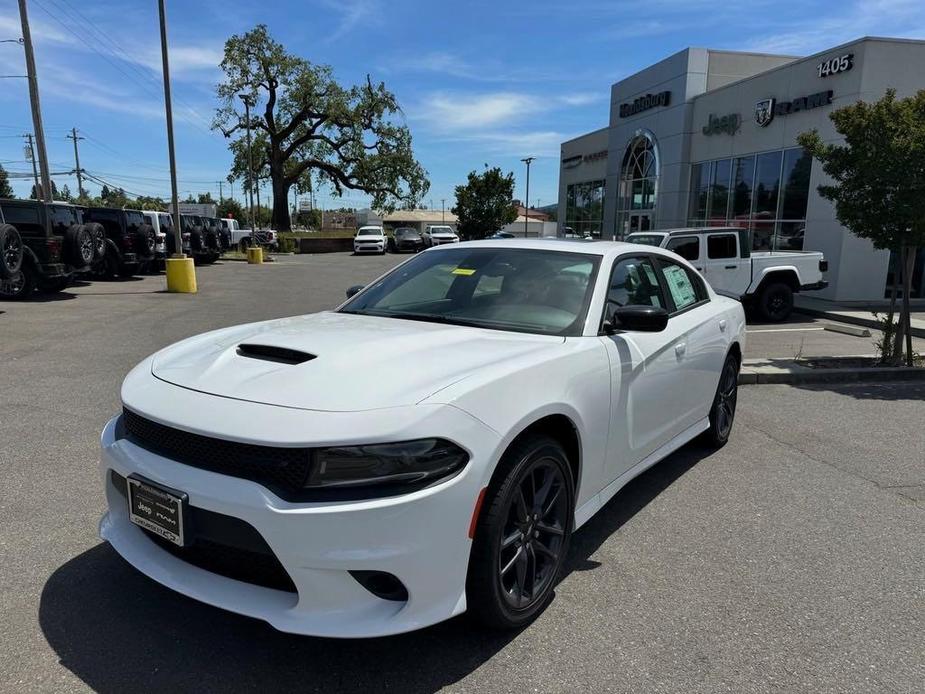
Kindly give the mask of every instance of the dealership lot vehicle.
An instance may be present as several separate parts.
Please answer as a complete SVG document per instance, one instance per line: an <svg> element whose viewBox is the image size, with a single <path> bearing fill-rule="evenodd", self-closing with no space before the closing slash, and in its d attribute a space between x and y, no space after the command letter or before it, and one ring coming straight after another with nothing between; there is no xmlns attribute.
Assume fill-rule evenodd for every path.
<svg viewBox="0 0 925 694"><path fill-rule="evenodd" d="M712 227L649 231L630 234L626 241L661 247L674 252L692 263L704 276L714 289L737 296L748 306L754 306L765 320L784 321L793 311L794 293L822 289L829 286L823 275L828 269L828 263L821 252L799 251L752 251L749 233L746 229L731 227Z"/></svg>
<svg viewBox="0 0 925 694"><path fill-rule="evenodd" d="M392 240L392 249L396 252L417 252L421 250L426 246L423 237L416 229L408 227L399 227L394 230Z"/></svg>
<svg viewBox="0 0 925 694"><path fill-rule="evenodd" d="M0 280L7 280L18 274L21 267L24 253L22 240L16 228L8 224L0 223Z"/></svg>
<svg viewBox="0 0 925 694"><path fill-rule="evenodd" d="M145 221L145 215L142 211L116 208L84 208L83 213L84 220L99 225L105 232L105 254L93 261L93 274L109 277L129 277L133 275L146 272L149 266L153 265L156 257L157 234L153 226Z"/></svg>
<svg viewBox="0 0 925 694"><path fill-rule="evenodd" d="M353 241L354 253L376 253L384 255L387 251L388 245L388 240L382 227L380 226L363 226L358 229Z"/></svg>
<svg viewBox="0 0 925 694"><path fill-rule="evenodd" d="M4 226L4 264L9 263L6 279L0 276L0 298L18 300L27 299L36 288L49 292L60 291L66 287L75 273L87 271L97 254L97 239L93 230L84 224L80 209L72 205L21 200L4 200L0 205L0 221ZM19 257L18 272L9 271L15 264Z"/></svg>
<svg viewBox="0 0 925 694"><path fill-rule="evenodd" d="M422 236L427 247L453 243L459 243L460 240L458 235L452 227L447 225L427 225Z"/></svg>
<svg viewBox="0 0 925 694"><path fill-rule="evenodd" d="M162 583L206 602L266 620L283 631L330 636L372 636L406 631L444 620L467 609L485 624L512 629L532 621L549 603L572 534L630 479L700 434L717 447L728 440L735 412L737 375L744 343L744 314L738 302L715 294L691 267L660 249L617 243L588 244L538 240L480 242L424 252L362 290L336 311L232 328L189 339L147 358L128 375L122 389L123 410L103 431L101 467L109 508L99 532L130 563ZM417 370L388 370L398 356L418 364ZM683 390L666 394L672 382L684 382ZM377 373L377 386L370 389L368 373Z"/></svg>

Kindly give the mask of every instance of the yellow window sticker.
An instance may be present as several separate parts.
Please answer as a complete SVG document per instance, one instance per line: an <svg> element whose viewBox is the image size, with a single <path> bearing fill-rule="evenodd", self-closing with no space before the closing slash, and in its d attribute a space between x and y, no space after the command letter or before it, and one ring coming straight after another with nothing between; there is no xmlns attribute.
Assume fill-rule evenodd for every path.
<svg viewBox="0 0 925 694"><path fill-rule="evenodd" d="M456 275L469 276L474 275L477 269L465 268L458 267L452 271L451 275L452 274Z"/></svg>

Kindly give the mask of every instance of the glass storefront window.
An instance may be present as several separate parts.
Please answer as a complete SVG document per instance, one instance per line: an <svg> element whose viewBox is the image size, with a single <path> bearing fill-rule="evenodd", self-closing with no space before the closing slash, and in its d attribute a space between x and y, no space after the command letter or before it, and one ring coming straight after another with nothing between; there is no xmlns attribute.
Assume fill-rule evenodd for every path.
<svg viewBox="0 0 925 694"><path fill-rule="evenodd" d="M786 220L798 220L805 219L808 201L812 156L800 147L784 151L782 179L784 186L780 218Z"/></svg>
<svg viewBox="0 0 925 694"><path fill-rule="evenodd" d="M751 212L755 157L748 156L735 159L734 170L734 188L732 199L731 220L747 220L750 216Z"/></svg>
<svg viewBox="0 0 925 694"><path fill-rule="evenodd" d="M731 178L731 160L723 159L714 162L710 187L710 202L708 214L711 223L724 224L727 218L728 202Z"/></svg>
<svg viewBox="0 0 925 694"><path fill-rule="evenodd" d="M782 151L762 153L757 157L755 181L755 200L753 218L760 219L775 219L777 212L777 205L780 186L780 175Z"/></svg>
<svg viewBox="0 0 925 694"><path fill-rule="evenodd" d="M580 235L589 234L596 237L600 236L603 223L604 192L605 183L602 179L568 185L566 195L566 212L564 226L569 227Z"/></svg>
<svg viewBox="0 0 925 694"><path fill-rule="evenodd" d="M692 165L689 219L689 226L721 225L725 224L750 229L753 250L802 250L812 165L812 157L800 147L782 150L735 158L701 162Z"/></svg>

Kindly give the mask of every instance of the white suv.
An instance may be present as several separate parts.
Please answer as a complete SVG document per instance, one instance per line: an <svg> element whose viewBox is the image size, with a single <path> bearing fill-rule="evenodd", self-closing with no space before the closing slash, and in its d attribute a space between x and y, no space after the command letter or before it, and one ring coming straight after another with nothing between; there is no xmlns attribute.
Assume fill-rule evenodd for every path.
<svg viewBox="0 0 925 694"><path fill-rule="evenodd" d="M354 253L372 252L382 254L386 253L388 241L382 226L364 226L359 228L354 239Z"/></svg>
<svg viewBox="0 0 925 694"><path fill-rule="evenodd" d="M428 247L452 243L459 243L459 237L452 227L447 225L428 225L425 230L423 236L425 243Z"/></svg>

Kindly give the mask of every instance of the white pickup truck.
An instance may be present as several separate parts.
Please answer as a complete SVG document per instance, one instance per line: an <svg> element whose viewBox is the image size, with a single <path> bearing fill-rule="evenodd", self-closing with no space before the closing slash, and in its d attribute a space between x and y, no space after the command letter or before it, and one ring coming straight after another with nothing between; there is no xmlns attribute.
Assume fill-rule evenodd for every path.
<svg viewBox="0 0 925 694"><path fill-rule="evenodd" d="M625 238L627 242L656 246L673 251L693 264L715 290L738 298L747 306L754 306L765 320L784 321L793 310L793 293L825 288L829 284L822 276L828 269L828 263L821 252L785 251L751 251L749 231L740 228L710 227L704 228L670 229L632 233Z"/></svg>
<svg viewBox="0 0 925 694"><path fill-rule="evenodd" d="M259 245L274 248L278 248L278 237L276 232L272 230L264 230L258 229L254 234L250 228L241 228L238 220L234 219L220 218L222 229L230 235L230 245L233 247L237 246L243 253L249 246Z"/></svg>

